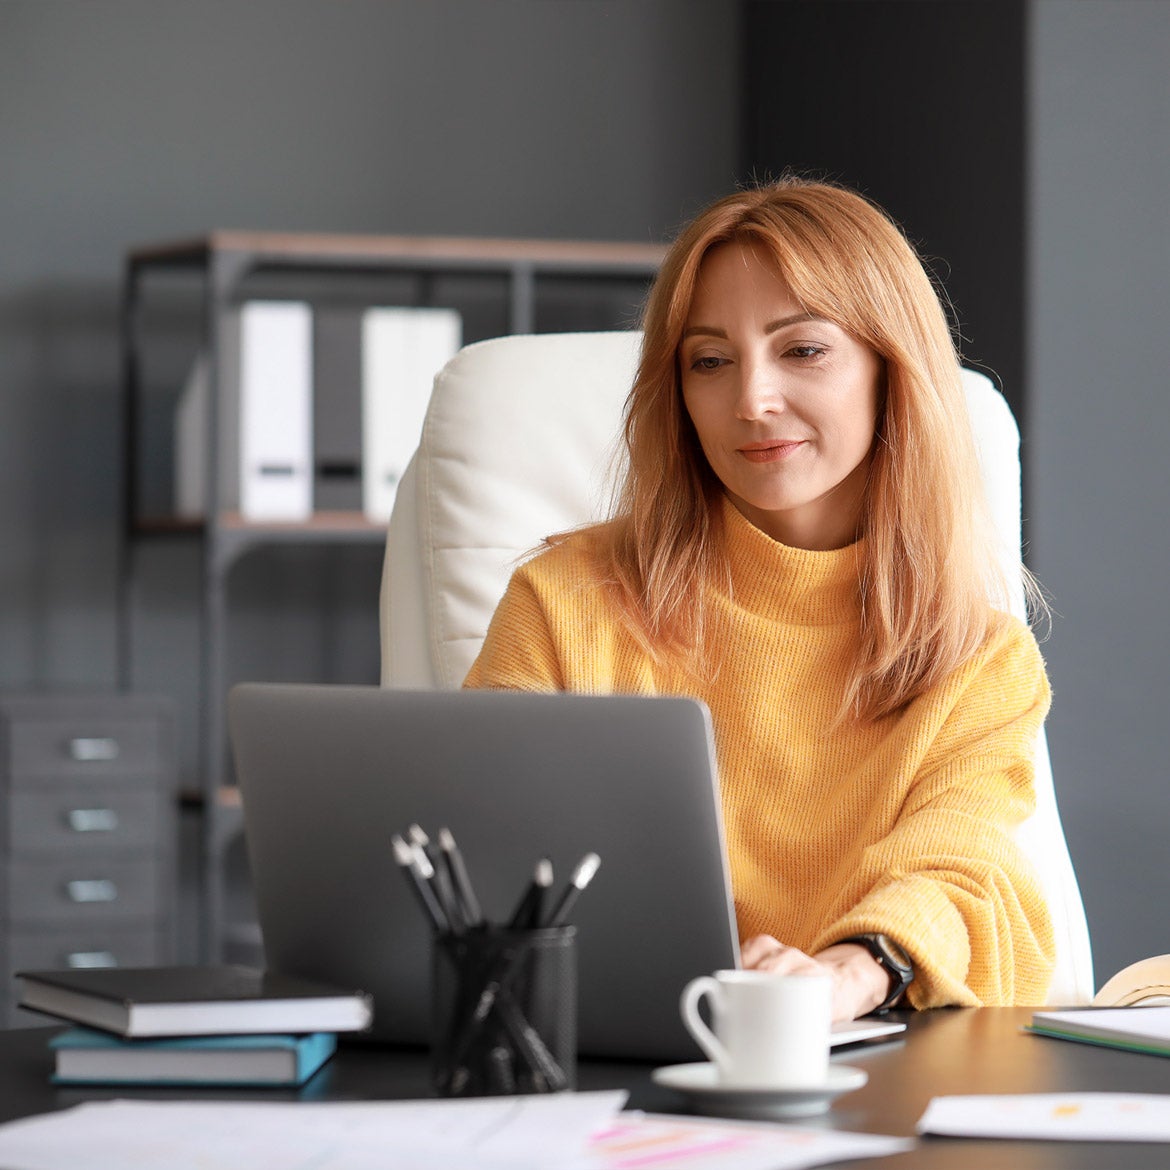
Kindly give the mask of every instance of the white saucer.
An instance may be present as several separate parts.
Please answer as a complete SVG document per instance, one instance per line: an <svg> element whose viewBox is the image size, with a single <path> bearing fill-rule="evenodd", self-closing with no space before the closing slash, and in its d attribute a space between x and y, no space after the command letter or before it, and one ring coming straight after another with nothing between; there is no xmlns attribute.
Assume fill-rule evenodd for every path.
<svg viewBox="0 0 1170 1170"><path fill-rule="evenodd" d="M661 1067L652 1072L654 1083L676 1090L689 1098L691 1106L699 1113L738 1118L785 1120L825 1113L836 1097L860 1088L868 1081L868 1075L863 1069L831 1063L827 1079L822 1085L796 1089L738 1087L720 1084L716 1066L710 1063L693 1063Z"/></svg>

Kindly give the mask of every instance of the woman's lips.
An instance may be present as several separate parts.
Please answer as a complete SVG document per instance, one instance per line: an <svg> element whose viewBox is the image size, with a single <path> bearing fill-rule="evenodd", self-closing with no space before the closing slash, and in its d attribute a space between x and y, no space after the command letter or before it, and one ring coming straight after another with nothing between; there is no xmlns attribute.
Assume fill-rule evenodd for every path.
<svg viewBox="0 0 1170 1170"><path fill-rule="evenodd" d="M739 448L739 453L750 462L757 463L767 463L781 460L787 457L803 445L804 440L778 440L749 444Z"/></svg>

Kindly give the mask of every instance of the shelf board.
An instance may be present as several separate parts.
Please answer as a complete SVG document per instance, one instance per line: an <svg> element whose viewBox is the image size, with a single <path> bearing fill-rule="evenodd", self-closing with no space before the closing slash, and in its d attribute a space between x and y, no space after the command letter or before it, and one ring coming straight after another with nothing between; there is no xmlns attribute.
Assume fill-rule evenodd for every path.
<svg viewBox="0 0 1170 1170"><path fill-rule="evenodd" d="M186 787L181 789L178 795L181 806L186 808L205 809L210 804L218 810L230 813L242 809L242 798L238 786L222 784L211 793L195 788Z"/></svg>
<svg viewBox="0 0 1170 1170"><path fill-rule="evenodd" d="M315 512L306 520L285 522L252 520L235 511L221 513L219 523L221 529L259 534L264 533L284 534L339 533L366 534L385 536L388 522L372 520L360 511L323 511Z"/></svg>
<svg viewBox="0 0 1170 1170"><path fill-rule="evenodd" d="M386 533L387 522L371 520L359 511L319 511L302 521L249 520L236 510L220 513L218 528L225 532L240 533L260 537L286 538L346 536L356 536L383 539ZM207 521L201 518L166 516L152 516L139 519L134 526L135 533L142 535L204 535L207 529Z"/></svg>
<svg viewBox="0 0 1170 1170"><path fill-rule="evenodd" d="M233 253L251 256L256 263L359 263L403 265L411 264L506 268L519 264L550 271L565 270L584 275L591 269L608 273L653 273L666 255L666 245L651 243L534 239L264 232L217 230L203 236L137 247L128 254L132 265L198 265L214 254Z"/></svg>
<svg viewBox="0 0 1170 1170"><path fill-rule="evenodd" d="M136 520L133 526L133 535L148 536L202 535L206 524L202 519L159 515L143 517Z"/></svg>

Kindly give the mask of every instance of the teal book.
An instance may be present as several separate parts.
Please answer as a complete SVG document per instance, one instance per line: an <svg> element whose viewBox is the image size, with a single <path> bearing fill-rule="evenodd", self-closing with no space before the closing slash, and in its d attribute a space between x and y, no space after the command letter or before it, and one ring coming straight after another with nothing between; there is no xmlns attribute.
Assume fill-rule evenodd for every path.
<svg viewBox="0 0 1170 1170"><path fill-rule="evenodd" d="M125 1084L191 1086L299 1086L309 1079L335 1052L336 1034L322 1032L303 1035L234 1035L132 1040L84 1028L72 1028L51 1038L49 1044L55 1055L54 1083Z"/></svg>

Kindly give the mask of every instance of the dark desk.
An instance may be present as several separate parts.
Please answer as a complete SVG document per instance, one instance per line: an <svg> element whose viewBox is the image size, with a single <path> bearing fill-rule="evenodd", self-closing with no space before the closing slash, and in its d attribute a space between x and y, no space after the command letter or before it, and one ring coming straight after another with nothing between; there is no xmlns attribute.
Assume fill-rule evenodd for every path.
<svg viewBox="0 0 1170 1170"><path fill-rule="evenodd" d="M830 1114L801 1124L909 1136L932 1095L1071 1091L1170 1092L1170 1060L1028 1035L1020 1031L1032 1011L1008 1008L947 1010L905 1016L910 1025L904 1039L840 1053L835 1059L868 1070L870 1081L864 1088L839 1100ZM314 1099L343 1100L391 1099L428 1096L425 1054L349 1044L302 1090L205 1091L64 1089L48 1084L50 1057L45 1045L50 1028L0 1032L0 1121L65 1107L84 1101L117 1097L277 1100ZM1170 1165L1170 1146L1140 1143L1053 1143L925 1138L908 1154L847 1164L876 1170L967 1170L990 1167L1030 1170L1070 1167L1098 1170L1161 1170ZM631 1107L660 1112L680 1110L682 1099L650 1082L650 1067L638 1064L585 1062L579 1071L580 1089L628 1088Z"/></svg>

